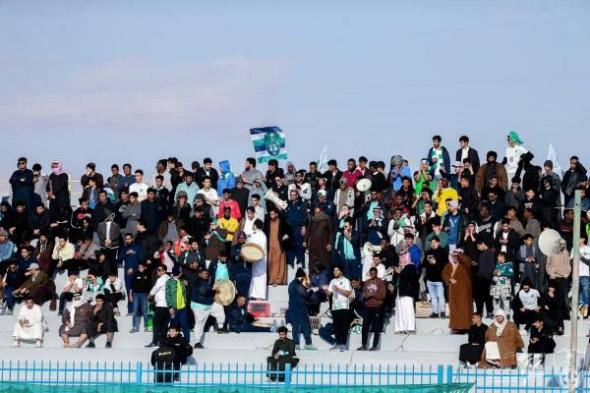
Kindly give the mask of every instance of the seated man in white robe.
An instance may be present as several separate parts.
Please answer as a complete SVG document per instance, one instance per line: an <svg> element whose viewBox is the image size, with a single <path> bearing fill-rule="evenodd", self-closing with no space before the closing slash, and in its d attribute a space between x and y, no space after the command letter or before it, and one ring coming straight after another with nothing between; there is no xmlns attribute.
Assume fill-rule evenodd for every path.
<svg viewBox="0 0 590 393"><path fill-rule="evenodd" d="M14 340L13 347L20 347L21 341L35 341L35 347L42 348L43 338L43 316L41 308L39 305L35 304L32 298L27 298L24 305L21 308L14 328L13 335Z"/></svg>

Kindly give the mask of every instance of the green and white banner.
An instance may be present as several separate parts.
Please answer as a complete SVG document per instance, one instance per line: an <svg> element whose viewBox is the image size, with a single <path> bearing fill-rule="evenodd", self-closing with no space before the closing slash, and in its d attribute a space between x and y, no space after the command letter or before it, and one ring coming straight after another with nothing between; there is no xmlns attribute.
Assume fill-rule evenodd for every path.
<svg viewBox="0 0 590 393"><path fill-rule="evenodd" d="M253 144L257 157L257 161L260 163L267 163L270 159L285 160L288 158L285 145L286 140L284 132L278 127L273 127L251 128L250 132Z"/></svg>

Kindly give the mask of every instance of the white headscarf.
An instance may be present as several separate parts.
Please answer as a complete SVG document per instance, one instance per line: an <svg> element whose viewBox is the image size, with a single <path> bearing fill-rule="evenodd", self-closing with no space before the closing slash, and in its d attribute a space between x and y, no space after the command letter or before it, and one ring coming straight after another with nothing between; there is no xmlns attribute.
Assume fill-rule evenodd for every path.
<svg viewBox="0 0 590 393"><path fill-rule="evenodd" d="M505 327L507 326L508 322L505 311L503 309L499 309L494 313L494 317L501 316L505 317L502 323L497 322L497 320L493 320L495 321L493 322L496 327L496 335L499 336L501 335Z"/></svg>
<svg viewBox="0 0 590 393"><path fill-rule="evenodd" d="M75 323L75 319L76 309L82 305L83 301L81 296L76 295L69 304L68 310L69 312L69 320L70 324L69 327L70 329L74 327Z"/></svg>

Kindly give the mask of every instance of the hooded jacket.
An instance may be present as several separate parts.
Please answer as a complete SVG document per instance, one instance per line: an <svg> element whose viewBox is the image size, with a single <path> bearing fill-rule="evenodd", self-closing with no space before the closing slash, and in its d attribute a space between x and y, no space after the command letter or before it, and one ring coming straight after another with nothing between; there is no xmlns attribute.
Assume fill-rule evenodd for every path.
<svg viewBox="0 0 590 393"><path fill-rule="evenodd" d="M223 190L226 189L232 190L235 186L235 176L233 172L231 172L230 160L224 160L219 162L219 166L221 173L217 182L217 189L218 195L223 195Z"/></svg>

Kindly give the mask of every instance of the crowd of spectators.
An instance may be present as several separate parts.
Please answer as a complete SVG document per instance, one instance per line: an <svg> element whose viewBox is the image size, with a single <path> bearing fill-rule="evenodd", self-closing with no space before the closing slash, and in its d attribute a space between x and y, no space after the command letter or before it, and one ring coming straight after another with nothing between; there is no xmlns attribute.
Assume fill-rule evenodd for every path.
<svg viewBox="0 0 590 393"><path fill-rule="evenodd" d="M192 162L188 169L176 158L158 160L153 177L127 163L111 165L109 176L101 174L92 162L79 180L84 192L78 201L71 201L70 183L75 174L66 172L59 161L51 162L49 175L36 163L29 170L27 158L21 157L10 181L13 196L0 204L0 279L3 315L11 315L17 303L22 303L14 331L14 347L29 339L41 346L46 328L41 307L45 302L63 318L59 333L65 347L94 347L97 336L106 335L106 347L111 347L118 329L117 318L132 318L131 335L142 329L153 332L149 346L157 347L177 336L201 349L206 332L268 332L278 327L261 324L248 312L248 301L269 301L267 288L288 285L289 302L285 322L291 326L294 347L314 350L311 331L328 303L330 322L319 325L320 335L341 351L348 350L348 334L358 325L362 335L361 350L378 350L385 323L398 334L416 333L416 301L430 302L431 318L448 318L451 333L468 333L470 347L461 352L463 361L505 367L515 366L515 352L524 346L521 336L529 335L529 353L549 351L552 334L563 334L563 323L573 306L587 319L590 302L590 249L587 245L590 223L583 214L581 244L573 244L573 197L576 189L584 190L583 209L590 204L586 170L575 155L564 173L556 173L549 159L539 167L516 131L509 132L503 161L495 151L488 151L483 161L466 136L460 137L458 150L451 154L438 134L414 171L403 157L395 154L389 162L350 158L342 170L335 159L327 162L328 169L321 173L316 162L299 171L291 161L283 169L276 160L269 160L265 174L258 170L256 159L248 158L241 173L233 173L227 160L214 167L211 158ZM544 227L557 229L566 243L558 255L546 256L539 251L538 238ZM571 248L580 246L580 299L568 300L571 277ZM219 281L231 281L238 295L228 307L215 301ZM264 261L245 261L240 248L251 242L264 248ZM488 342L498 342L500 359L490 358ZM56 274L67 273L66 284L56 288ZM295 272L295 279L288 283L289 268ZM491 319L489 328L482 320Z"/></svg>

